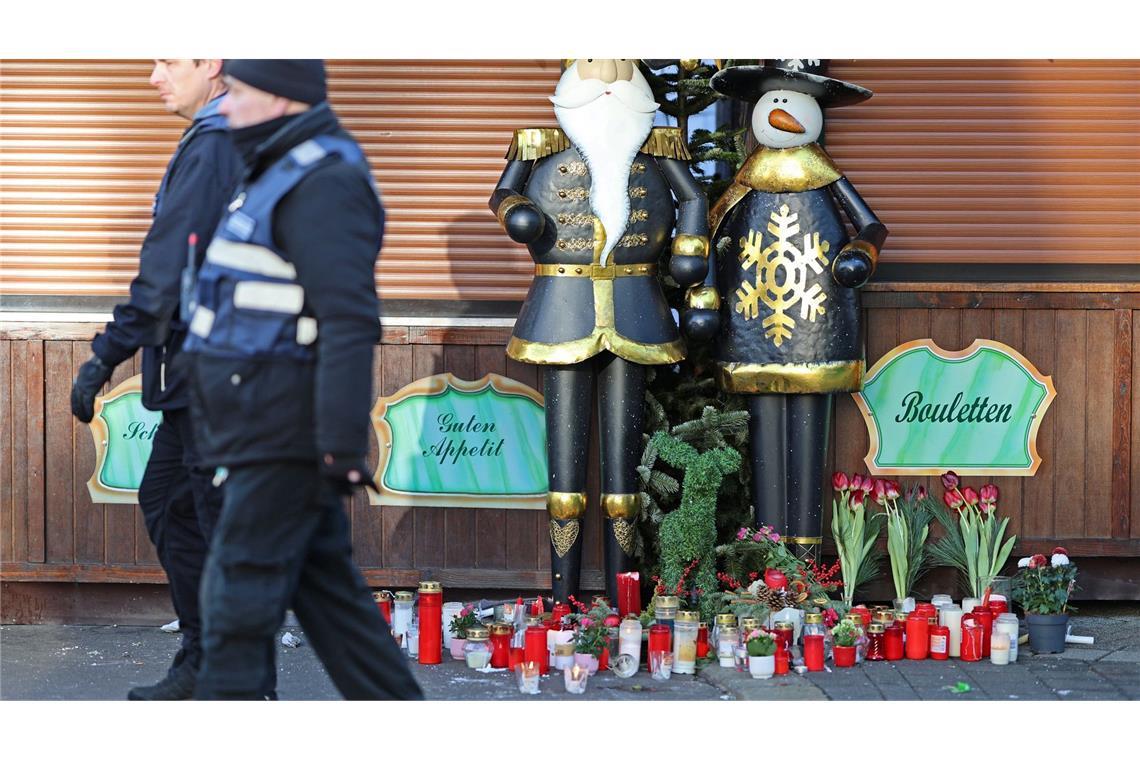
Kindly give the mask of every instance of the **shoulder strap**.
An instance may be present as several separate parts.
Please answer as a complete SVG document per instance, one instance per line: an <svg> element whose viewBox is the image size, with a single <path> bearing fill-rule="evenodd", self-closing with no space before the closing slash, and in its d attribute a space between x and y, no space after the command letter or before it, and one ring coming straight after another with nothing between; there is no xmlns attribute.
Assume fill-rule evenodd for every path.
<svg viewBox="0 0 1140 760"><path fill-rule="evenodd" d="M515 131L512 142L505 156L506 160L523 161L536 160L570 148L570 142L561 129L557 128L524 128Z"/></svg>

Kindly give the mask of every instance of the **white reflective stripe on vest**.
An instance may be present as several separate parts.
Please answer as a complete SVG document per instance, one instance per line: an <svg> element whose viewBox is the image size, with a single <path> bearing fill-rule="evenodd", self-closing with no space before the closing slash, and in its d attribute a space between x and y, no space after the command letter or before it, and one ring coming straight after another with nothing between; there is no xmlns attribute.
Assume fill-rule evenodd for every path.
<svg viewBox="0 0 1140 760"><path fill-rule="evenodd" d="M299 317L297 321L296 330L296 339L298 344L303 345L309 345L316 341L318 334L318 324L316 319L311 317Z"/></svg>
<svg viewBox="0 0 1140 760"><path fill-rule="evenodd" d="M295 284L252 281L241 281L235 284L233 302L236 308L254 309L289 314L300 314L304 303L304 289L299 285Z"/></svg>
<svg viewBox="0 0 1140 760"><path fill-rule="evenodd" d="M191 320L189 331L198 336L204 338L208 337L215 319L215 312L199 304L196 308Z"/></svg>
<svg viewBox="0 0 1140 760"><path fill-rule="evenodd" d="M294 266L266 247L222 239L215 237L208 248L206 256L207 261L232 269L259 274L265 276L291 280L296 280L296 271Z"/></svg>

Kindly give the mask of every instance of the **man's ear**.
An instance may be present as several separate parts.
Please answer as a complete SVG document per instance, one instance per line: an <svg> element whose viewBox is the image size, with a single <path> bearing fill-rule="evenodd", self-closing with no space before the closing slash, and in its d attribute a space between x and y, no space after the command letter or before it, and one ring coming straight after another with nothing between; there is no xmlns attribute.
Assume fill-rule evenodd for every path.
<svg viewBox="0 0 1140 760"><path fill-rule="evenodd" d="M220 78L222 76L223 60L221 59L205 59L204 63L208 68L208 76L211 80Z"/></svg>

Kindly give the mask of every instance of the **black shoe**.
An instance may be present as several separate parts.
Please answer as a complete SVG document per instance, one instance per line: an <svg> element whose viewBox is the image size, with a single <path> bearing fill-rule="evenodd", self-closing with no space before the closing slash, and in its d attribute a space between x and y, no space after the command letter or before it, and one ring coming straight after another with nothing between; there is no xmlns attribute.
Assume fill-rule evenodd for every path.
<svg viewBox="0 0 1140 760"><path fill-rule="evenodd" d="M155 685L131 688L127 696L128 700L137 701L165 701L188 700L192 698L195 689L197 672L188 665L182 664L170 670L166 676Z"/></svg>

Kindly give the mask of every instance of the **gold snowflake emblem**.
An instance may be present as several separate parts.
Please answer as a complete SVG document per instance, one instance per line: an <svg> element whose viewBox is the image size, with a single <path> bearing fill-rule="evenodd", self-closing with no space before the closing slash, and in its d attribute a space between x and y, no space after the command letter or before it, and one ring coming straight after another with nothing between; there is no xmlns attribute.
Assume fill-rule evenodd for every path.
<svg viewBox="0 0 1140 760"><path fill-rule="evenodd" d="M778 346L791 337L797 321L788 313L799 305L799 317L813 322L826 311L823 304L827 297L818 283L808 284L808 269L819 275L829 263L826 254L830 247L827 241L820 242L818 232L803 234L802 247L798 248L792 238L799 233L798 214L790 214L786 204L771 214L767 229L776 239L763 248L763 232L750 229L747 239L741 237L740 267L746 271L755 265L756 271L755 284L746 280L736 292L735 310L749 320L759 317L761 302L772 311L762 322L766 336Z"/></svg>

